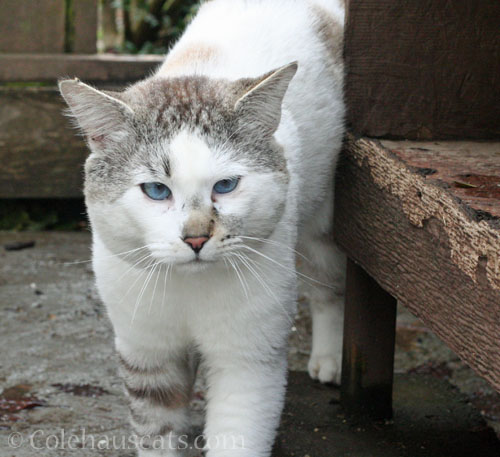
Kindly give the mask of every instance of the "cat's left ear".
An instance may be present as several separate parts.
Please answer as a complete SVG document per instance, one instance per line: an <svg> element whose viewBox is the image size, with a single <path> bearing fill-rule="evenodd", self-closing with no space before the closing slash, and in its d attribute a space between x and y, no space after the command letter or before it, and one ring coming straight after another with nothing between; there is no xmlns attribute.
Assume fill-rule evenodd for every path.
<svg viewBox="0 0 500 457"><path fill-rule="evenodd" d="M244 94L239 97L235 104L234 108L236 113L246 125L257 129L263 134L272 135L278 128L281 118L282 102L289 85L298 68L298 62L293 62L270 72L263 76L252 81L246 86Z"/></svg>
<svg viewBox="0 0 500 457"><path fill-rule="evenodd" d="M118 143L127 135L128 131L127 127L128 121L133 116L133 110L124 102L108 93L102 92L76 79L59 80L59 88L62 95L70 109L70 114L76 121L91 144L103 147L111 142Z"/></svg>

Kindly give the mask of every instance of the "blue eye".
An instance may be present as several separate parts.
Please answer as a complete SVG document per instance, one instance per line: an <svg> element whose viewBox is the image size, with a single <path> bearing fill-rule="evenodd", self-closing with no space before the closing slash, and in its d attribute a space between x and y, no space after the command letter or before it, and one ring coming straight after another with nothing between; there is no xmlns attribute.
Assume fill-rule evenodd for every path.
<svg viewBox="0 0 500 457"><path fill-rule="evenodd" d="M155 182L150 183L144 183L140 186L143 192L149 197L154 200L164 200L168 198L171 194L170 189L165 185L161 183Z"/></svg>
<svg viewBox="0 0 500 457"><path fill-rule="evenodd" d="M238 183L240 178L239 177L237 178L233 178L221 180L219 181L214 185L213 189L216 193L223 194L231 192L235 189Z"/></svg>

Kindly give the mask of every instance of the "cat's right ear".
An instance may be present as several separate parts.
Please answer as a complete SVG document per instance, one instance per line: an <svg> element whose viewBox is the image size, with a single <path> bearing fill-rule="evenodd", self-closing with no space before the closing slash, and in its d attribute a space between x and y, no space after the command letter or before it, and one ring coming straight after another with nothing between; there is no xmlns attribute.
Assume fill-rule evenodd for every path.
<svg viewBox="0 0 500 457"><path fill-rule="evenodd" d="M75 119L76 123L85 135L90 144L98 146L104 146L109 142L120 142L127 134L127 121L133 116L133 110L124 102L108 94L98 90L76 79L59 80L59 89L69 108L68 114Z"/></svg>
<svg viewBox="0 0 500 457"><path fill-rule="evenodd" d="M298 62L294 62L274 70L264 75L259 78L247 80L244 92L238 99L235 104L234 109L240 118L247 126L251 126L257 131L264 135L272 135L276 130L280 123L283 99L290 83L297 71L298 67Z"/></svg>

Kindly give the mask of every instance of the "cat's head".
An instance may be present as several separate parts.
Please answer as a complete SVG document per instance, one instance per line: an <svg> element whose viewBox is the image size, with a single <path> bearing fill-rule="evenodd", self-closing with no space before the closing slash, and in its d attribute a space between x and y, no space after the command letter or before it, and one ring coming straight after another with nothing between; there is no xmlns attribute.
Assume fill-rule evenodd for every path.
<svg viewBox="0 0 500 457"><path fill-rule="evenodd" d="M119 93L99 91L77 80L62 80L58 86L70 109L70 113L84 134L91 152L85 166L85 196L93 229L112 252L117 253L143 247L152 259L170 264L197 264L222 259L243 236L254 238L268 238L283 214L289 177L284 152L273 136L280 122L283 97L297 69L297 64L293 63L258 78L233 81L215 80L204 77L152 78L142 81Z"/></svg>

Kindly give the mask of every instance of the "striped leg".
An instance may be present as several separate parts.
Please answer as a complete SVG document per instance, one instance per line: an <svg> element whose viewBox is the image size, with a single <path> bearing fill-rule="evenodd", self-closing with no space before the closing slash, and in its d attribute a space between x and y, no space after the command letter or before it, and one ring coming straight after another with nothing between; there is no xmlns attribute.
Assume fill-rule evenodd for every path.
<svg viewBox="0 0 500 457"><path fill-rule="evenodd" d="M172 356L159 362L157 358L147 357L143 354L125 354L119 353L122 376L125 384L125 391L129 400L133 432L136 437L139 451L139 457L175 457L187 454L181 450L188 448L187 438L190 426L188 406L190 402L196 369L196 362L190 356Z"/></svg>

